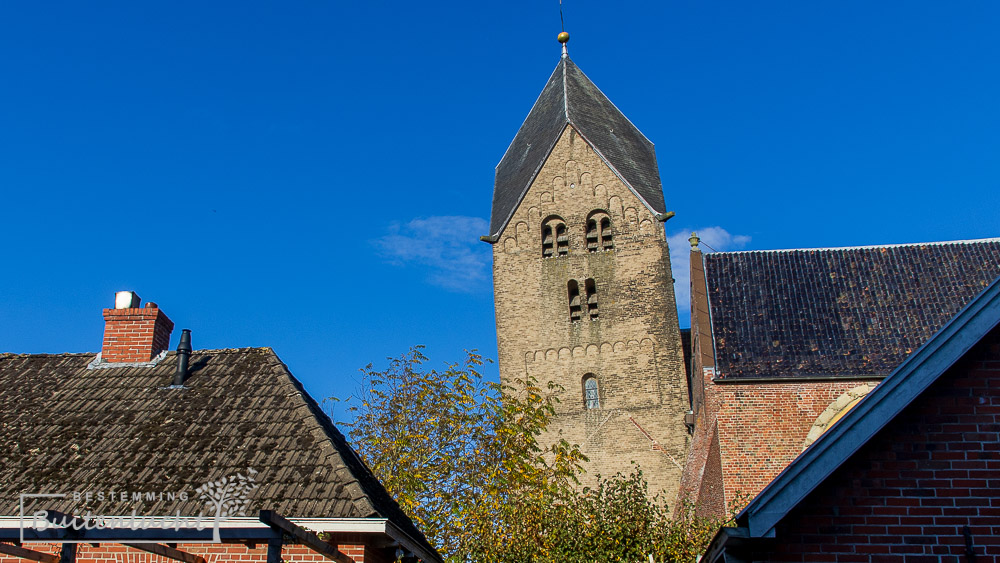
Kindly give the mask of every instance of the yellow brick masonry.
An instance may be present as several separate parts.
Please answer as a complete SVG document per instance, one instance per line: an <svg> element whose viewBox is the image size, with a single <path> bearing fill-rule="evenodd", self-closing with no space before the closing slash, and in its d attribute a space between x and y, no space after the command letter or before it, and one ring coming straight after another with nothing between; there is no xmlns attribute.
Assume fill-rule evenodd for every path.
<svg viewBox="0 0 1000 563"><path fill-rule="evenodd" d="M545 441L562 438L580 445L590 460L582 484L593 485L598 474L605 476L631 471L633 462L640 464L649 483L651 494L662 493L673 503L687 454L688 438L684 422L688 401L668 250L662 225L572 127L568 125L493 249L495 298L500 376L506 383L531 374L543 384L551 380L562 386L557 418ZM582 295L587 277L596 280L600 318L590 321L585 303L581 321L570 321L567 281L578 280ZM597 209L609 213L614 237L614 251L588 252L585 237L587 216ZM542 222L554 214L565 220L569 239L569 255L542 258ZM600 409L585 409L582 379L590 372L599 380Z"/></svg>

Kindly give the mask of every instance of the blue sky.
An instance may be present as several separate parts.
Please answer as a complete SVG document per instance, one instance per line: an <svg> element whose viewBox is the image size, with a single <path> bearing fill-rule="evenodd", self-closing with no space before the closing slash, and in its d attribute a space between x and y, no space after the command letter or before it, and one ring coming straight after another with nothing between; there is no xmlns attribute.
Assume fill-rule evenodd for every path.
<svg viewBox="0 0 1000 563"><path fill-rule="evenodd" d="M495 356L489 246L478 241L488 220L494 168L558 60L559 2L534 0L497 3L239 2L9 2L0 7L0 241L0 352L97 352L103 328L101 309L112 305L115 290L130 289L159 304L178 326L192 329L196 349L271 345L316 397L350 393L358 368L424 343L434 364L459 359L468 347ZM571 57L656 145L667 206L678 214L665 226L679 256L685 254L687 233L698 228L719 250L837 246L980 238L1000 235L1000 79L999 4L991 2L659 2L564 0Z"/></svg>

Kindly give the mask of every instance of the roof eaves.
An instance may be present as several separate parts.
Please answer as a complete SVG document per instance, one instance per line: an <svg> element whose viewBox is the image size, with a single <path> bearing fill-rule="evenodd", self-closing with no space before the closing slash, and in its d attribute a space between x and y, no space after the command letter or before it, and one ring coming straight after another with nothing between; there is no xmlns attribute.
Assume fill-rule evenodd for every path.
<svg viewBox="0 0 1000 563"><path fill-rule="evenodd" d="M832 428L824 434L774 479L738 516L738 523L748 526L752 537L765 537L773 533L774 527L812 491L934 382L1000 322L1000 277L992 283L850 411Z"/></svg>
<svg viewBox="0 0 1000 563"><path fill-rule="evenodd" d="M403 530L391 522L386 522L386 533L409 551L417 556L421 561L441 563L443 560L437 552L428 550L421 542L412 537Z"/></svg>

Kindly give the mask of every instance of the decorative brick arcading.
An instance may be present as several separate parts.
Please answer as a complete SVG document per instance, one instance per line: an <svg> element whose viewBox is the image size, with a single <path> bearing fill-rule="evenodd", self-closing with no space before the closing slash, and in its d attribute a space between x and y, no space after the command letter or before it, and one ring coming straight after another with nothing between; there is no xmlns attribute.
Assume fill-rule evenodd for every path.
<svg viewBox="0 0 1000 563"><path fill-rule="evenodd" d="M174 324L156 305L148 302L146 308L104 309L103 314L106 322L101 357L103 361L115 363L126 362L148 362L161 352L169 348L169 340Z"/></svg>

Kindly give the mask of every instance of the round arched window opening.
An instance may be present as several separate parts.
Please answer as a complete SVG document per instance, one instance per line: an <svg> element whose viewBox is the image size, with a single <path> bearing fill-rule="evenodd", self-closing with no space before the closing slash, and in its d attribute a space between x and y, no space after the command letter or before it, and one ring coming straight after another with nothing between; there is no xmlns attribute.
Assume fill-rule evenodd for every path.
<svg viewBox="0 0 1000 563"><path fill-rule="evenodd" d="M583 380L584 404L586 409L596 409L600 408L598 383L597 378L592 374L587 374Z"/></svg>

